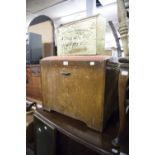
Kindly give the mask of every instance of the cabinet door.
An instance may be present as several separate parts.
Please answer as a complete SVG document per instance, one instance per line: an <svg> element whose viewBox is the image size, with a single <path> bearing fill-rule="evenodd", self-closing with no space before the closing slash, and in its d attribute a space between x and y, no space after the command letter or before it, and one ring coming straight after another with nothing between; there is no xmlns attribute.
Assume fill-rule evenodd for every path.
<svg viewBox="0 0 155 155"><path fill-rule="evenodd" d="M56 135L56 129L54 127L50 127L45 124L41 121L36 118L34 118L35 127L36 141L36 154L39 155L55 155Z"/></svg>

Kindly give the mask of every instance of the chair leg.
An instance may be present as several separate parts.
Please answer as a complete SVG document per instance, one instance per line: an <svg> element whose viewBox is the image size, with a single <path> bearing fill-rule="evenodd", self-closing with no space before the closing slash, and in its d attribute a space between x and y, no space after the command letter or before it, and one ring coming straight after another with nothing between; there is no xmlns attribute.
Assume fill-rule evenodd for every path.
<svg viewBox="0 0 155 155"><path fill-rule="evenodd" d="M128 76L124 75L123 76L120 70L118 85L118 89L119 105L119 129L118 134L116 138L112 140L112 145L116 147L119 147L121 142L125 139L126 135L125 136L126 132L126 115L125 111L126 111L125 107L126 91L126 87L128 79Z"/></svg>

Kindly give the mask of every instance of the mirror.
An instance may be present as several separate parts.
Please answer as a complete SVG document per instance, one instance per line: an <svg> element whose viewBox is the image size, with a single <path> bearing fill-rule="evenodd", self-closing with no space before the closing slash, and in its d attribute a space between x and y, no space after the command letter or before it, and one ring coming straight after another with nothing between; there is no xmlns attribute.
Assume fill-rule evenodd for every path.
<svg viewBox="0 0 155 155"><path fill-rule="evenodd" d="M55 51L54 34L54 26L53 22L48 16L42 15L40 16L39 16L33 19L30 24L28 28L28 34L36 34L41 36L41 38L42 46L41 46L37 45L40 44L40 39L38 39L32 42L34 43L32 44L36 44L37 47L34 48L37 48L39 46L40 49L42 47L42 57L53 56L51 55L56 55ZM38 36L37 38L39 38ZM36 45L32 45L34 46Z"/></svg>

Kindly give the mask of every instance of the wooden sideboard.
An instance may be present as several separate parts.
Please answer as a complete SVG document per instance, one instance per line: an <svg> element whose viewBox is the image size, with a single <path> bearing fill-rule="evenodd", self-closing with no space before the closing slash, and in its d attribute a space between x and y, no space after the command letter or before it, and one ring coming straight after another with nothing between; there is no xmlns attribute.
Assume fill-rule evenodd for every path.
<svg viewBox="0 0 155 155"><path fill-rule="evenodd" d="M39 155L43 154L50 155L89 155L105 155L120 154L125 155L129 154L129 144L127 139L123 144L121 144L119 148L114 148L111 143L113 138L117 135L118 129L118 117L116 114L110 119L108 124L103 133L101 133L89 128L83 123L79 121L63 115L53 111L54 112L49 112L45 111L42 109L37 109L34 114L34 125L36 138L36 154Z"/></svg>
<svg viewBox="0 0 155 155"><path fill-rule="evenodd" d="M28 97L35 100L42 101L41 83L40 72L40 65L38 64L36 65L26 65L26 97Z"/></svg>

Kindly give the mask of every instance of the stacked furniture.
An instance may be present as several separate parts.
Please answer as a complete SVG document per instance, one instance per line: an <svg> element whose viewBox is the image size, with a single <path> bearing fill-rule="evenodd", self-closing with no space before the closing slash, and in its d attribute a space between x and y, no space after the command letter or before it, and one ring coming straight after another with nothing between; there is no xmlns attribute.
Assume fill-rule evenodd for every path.
<svg viewBox="0 0 155 155"><path fill-rule="evenodd" d="M78 21L76 21L63 25L57 29L57 50L58 56L53 56L44 58L40 61L41 69L41 79L42 99L43 109L36 111L34 115L34 123L36 139L36 155L54 155L63 154L72 155L81 154L83 155L88 154L92 155L105 154L110 154L122 152L128 153L126 144L120 150L116 150L111 147L111 142L116 134L117 126L115 121L111 121L113 114L118 110L118 78L119 72L117 59L104 55L104 50L105 20L101 15L97 15ZM72 149L71 150L68 144L71 144ZM111 128L108 128L108 124L110 124ZM65 152L61 152L62 149Z"/></svg>

